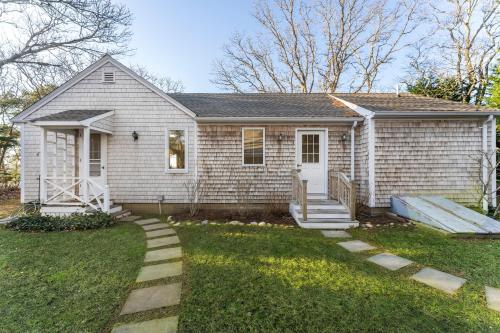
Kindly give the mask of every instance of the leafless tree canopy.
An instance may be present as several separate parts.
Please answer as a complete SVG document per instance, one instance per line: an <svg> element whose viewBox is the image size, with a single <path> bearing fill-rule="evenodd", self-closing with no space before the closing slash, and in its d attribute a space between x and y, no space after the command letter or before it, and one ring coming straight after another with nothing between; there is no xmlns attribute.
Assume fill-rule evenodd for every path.
<svg viewBox="0 0 500 333"><path fill-rule="evenodd" d="M215 62L213 82L222 88L237 92L253 91L260 92L296 92L309 93L317 90L333 92L341 85L348 87L355 91L372 91L381 67L392 62L395 54L409 45L408 35L412 34L420 21L416 19L419 15L419 0L390 1L386 0L320 0L309 4L301 0L262 0L257 3L254 16L263 31L252 36L235 35L224 48L224 57ZM353 81L350 77L357 77Z"/></svg>
<svg viewBox="0 0 500 333"><path fill-rule="evenodd" d="M127 51L127 43L131 35L128 28L131 23L131 14L125 6L113 4L110 0L7 0L0 2L0 41L0 74L3 78L11 76L22 76L26 79L37 78L36 74L41 72L43 76L69 75L79 70L104 53L119 54Z"/></svg>
<svg viewBox="0 0 500 333"><path fill-rule="evenodd" d="M144 67L139 65L135 65L131 67L133 71L145 79L149 81L165 92L168 93L180 93L184 91L184 86L181 80L175 80L167 76L161 76L153 74Z"/></svg>
<svg viewBox="0 0 500 333"><path fill-rule="evenodd" d="M495 59L500 49L500 2L496 0L456 0L436 1L428 0L427 12L430 19L427 38L419 43L414 45L408 55L409 60L407 77L404 81L412 81L416 78L443 77L454 77L461 86L461 102L480 104L484 102L487 85Z"/></svg>

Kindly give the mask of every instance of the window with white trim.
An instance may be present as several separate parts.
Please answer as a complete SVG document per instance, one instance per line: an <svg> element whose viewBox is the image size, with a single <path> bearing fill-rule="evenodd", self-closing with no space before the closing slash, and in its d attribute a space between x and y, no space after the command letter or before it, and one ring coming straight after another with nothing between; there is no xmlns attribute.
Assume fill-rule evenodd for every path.
<svg viewBox="0 0 500 333"><path fill-rule="evenodd" d="M264 165L265 161L265 132L264 128L242 128L242 145L243 165Z"/></svg>
<svg viewBox="0 0 500 333"><path fill-rule="evenodd" d="M187 166L187 131L184 129L167 129L166 132L166 156L167 154L166 167L167 171L187 171L188 167Z"/></svg>

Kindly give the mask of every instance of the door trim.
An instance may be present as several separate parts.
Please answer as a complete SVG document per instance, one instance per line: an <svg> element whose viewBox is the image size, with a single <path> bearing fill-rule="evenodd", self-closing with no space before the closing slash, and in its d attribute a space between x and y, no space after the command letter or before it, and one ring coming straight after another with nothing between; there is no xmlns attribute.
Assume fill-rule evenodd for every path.
<svg viewBox="0 0 500 333"><path fill-rule="evenodd" d="M324 158L324 178L325 180L324 185L323 192L328 195L328 161L329 163L328 155L329 147L328 128L305 127L303 128L295 128L295 151L294 168L297 168L297 164L299 163L298 149L299 139L299 131L322 131L324 134L324 146L323 150Z"/></svg>

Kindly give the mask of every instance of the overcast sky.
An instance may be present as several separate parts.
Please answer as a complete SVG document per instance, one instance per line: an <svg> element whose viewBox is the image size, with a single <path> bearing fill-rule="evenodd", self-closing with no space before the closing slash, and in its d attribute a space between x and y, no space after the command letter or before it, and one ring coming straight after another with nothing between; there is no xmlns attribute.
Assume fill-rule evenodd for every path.
<svg viewBox="0 0 500 333"><path fill-rule="evenodd" d="M210 82L213 60L221 56L221 49L225 42L237 31L250 33L259 29L251 14L253 10L254 2L249 0L121 0L133 13L134 19L132 29L134 35L130 46L135 49L134 56L120 59L127 64L140 64L154 73L168 76L183 81L185 88L185 92L216 92L221 91ZM383 91L392 90L402 75L403 66L405 62L404 53L399 53L399 60L381 73L378 88Z"/></svg>

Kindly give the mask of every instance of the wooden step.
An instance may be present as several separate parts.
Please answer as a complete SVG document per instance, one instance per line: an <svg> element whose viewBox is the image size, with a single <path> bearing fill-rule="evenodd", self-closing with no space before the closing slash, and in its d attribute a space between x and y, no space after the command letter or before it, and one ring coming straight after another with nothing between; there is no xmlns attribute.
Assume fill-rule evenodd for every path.
<svg viewBox="0 0 500 333"><path fill-rule="evenodd" d="M113 204L115 205L110 206L110 214L111 214L122 211L123 210L121 205Z"/></svg>

